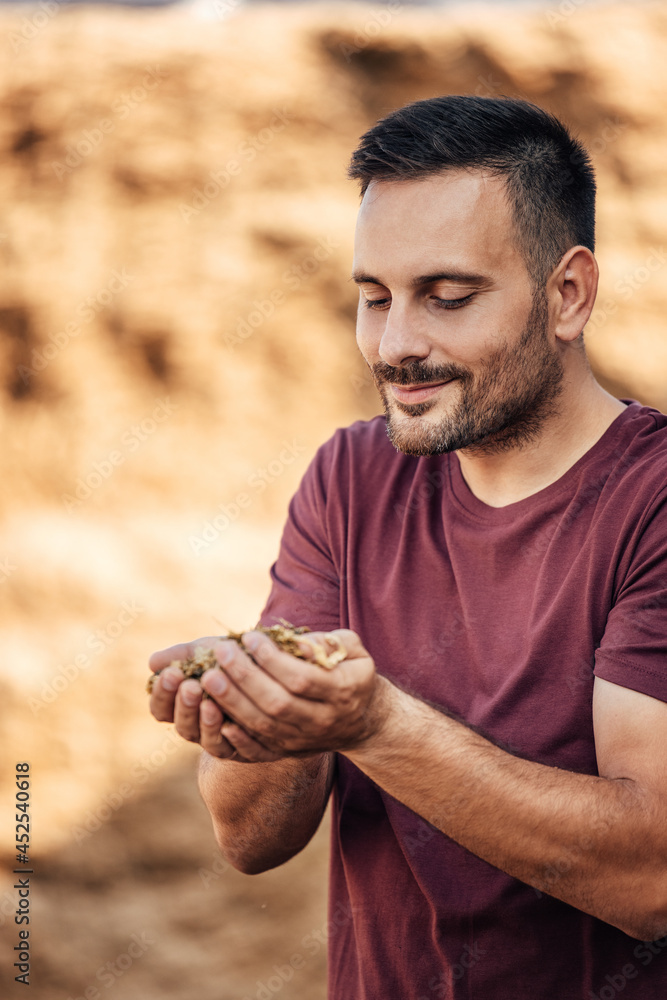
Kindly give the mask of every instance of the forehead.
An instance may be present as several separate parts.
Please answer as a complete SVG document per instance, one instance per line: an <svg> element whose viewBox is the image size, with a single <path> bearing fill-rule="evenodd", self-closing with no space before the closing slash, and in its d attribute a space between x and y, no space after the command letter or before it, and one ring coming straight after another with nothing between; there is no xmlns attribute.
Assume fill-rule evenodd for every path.
<svg viewBox="0 0 667 1000"><path fill-rule="evenodd" d="M516 243L515 230L507 197L504 178L479 171L463 171L455 170L415 180L372 181L365 193L358 217L355 238L355 268L387 278L399 277L393 270L400 269L400 279L450 266L472 272L493 275L526 269Z"/></svg>

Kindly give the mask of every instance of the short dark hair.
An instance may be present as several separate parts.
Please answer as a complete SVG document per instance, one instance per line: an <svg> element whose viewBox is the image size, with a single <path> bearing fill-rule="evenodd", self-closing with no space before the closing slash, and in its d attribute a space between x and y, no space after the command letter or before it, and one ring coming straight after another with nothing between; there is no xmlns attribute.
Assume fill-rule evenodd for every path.
<svg viewBox="0 0 667 1000"><path fill-rule="evenodd" d="M363 135L351 159L348 176L361 182L362 197L372 180L417 179L452 169L478 169L504 176L517 234L518 244L534 286L541 286L569 247L579 245L595 249L595 176L588 151L554 115L524 99L450 95L418 101L391 112Z"/></svg>

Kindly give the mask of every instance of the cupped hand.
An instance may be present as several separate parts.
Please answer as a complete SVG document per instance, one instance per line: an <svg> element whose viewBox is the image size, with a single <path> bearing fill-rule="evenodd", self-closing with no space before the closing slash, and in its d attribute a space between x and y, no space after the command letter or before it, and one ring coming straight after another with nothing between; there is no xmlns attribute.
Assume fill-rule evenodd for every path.
<svg viewBox="0 0 667 1000"><path fill-rule="evenodd" d="M304 660L280 650L267 636L255 631L243 634L243 648L235 641L209 637L161 650L150 657L150 668L161 672L154 685L150 703L152 714L160 721L173 721L177 732L188 741L197 742L212 756L247 762L270 762L289 756L306 757L334 750L354 749L372 735L382 725L382 678L376 673L374 663L355 632L338 629L331 633L308 633L299 640ZM192 656L196 646L212 647L221 669L206 670L200 681L185 678L179 669L168 664ZM342 642L347 656L330 671L312 662L314 643L330 651ZM202 688L210 697L202 700Z"/></svg>
<svg viewBox="0 0 667 1000"><path fill-rule="evenodd" d="M226 740L222 733L224 718L220 707L211 699L202 699L203 692L198 679L186 678L178 667L169 665L176 660L183 660L193 656L196 647L212 648L220 641L219 636L201 638L188 643L178 644L153 653L149 660L149 668L159 674L155 679L150 700L150 710L158 721L173 722L177 732L187 741L199 743L210 755L223 759L243 760L237 749Z"/></svg>
<svg viewBox="0 0 667 1000"><path fill-rule="evenodd" d="M381 723L382 683L371 658L355 632L336 629L333 633L309 633L298 639L304 660L282 651L264 634L252 631L243 635L243 648L231 640L220 640L213 648L221 668L205 671L200 684L223 713L234 721L222 724L221 735L244 759L258 762L275 760L287 756L307 756L335 750L352 749L371 736ZM330 671L312 661L314 643L331 651L341 642L347 656Z"/></svg>

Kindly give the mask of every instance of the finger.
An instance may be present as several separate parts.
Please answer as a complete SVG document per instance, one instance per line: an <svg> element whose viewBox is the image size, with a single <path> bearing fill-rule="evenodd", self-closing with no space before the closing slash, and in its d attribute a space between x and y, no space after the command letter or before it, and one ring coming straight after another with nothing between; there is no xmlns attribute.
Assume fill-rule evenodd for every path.
<svg viewBox="0 0 667 1000"><path fill-rule="evenodd" d="M220 758L227 758L238 755L238 751L226 740L221 731L224 720L223 713L217 704L211 699L206 699L201 701L199 712L200 743L203 749L213 756Z"/></svg>
<svg viewBox="0 0 667 1000"><path fill-rule="evenodd" d="M334 669L330 671L312 662L315 644L324 647L319 640L323 634L315 633L299 639L299 645L308 660L303 660L281 650L266 636L261 633L254 631L243 634L242 641L244 646L264 673L270 676L293 695L317 702L327 701L337 686Z"/></svg>
<svg viewBox="0 0 667 1000"><path fill-rule="evenodd" d="M174 712L176 692L179 686L184 680L184 676L178 668L172 667L165 669L156 679L151 693L150 704L150 711L157 720L170 722L174 721Z"/></svg>
<svg viewBox="0 0 667 1000"><path fill-rule="evenodd" d="M292 694L263 672L254 664L250 663L250 667L258 682L254 695L261 704L249 698L243 689L234 682L223 670L213 669L206 671L201 678L202 687L212 696L221 709L253 737L264 745L293 741L299 734L301 725L312 724L316 709L321 707L318 703L302 701L300 706ZM248 659L241 649L234 654L240 659ZM260 689L263 684L264 694Z"/></svg>
<svg viewBox="0 0 667 1000"><path fill-rule="evenodd" d="M194 655L194 651L197 646L201 646L205 648L211 648L220 641L220 636L213 637L204 637L190 642L177 644L162 650L157 651L152 654L149 659L149 668L155 672L160 671L167 667L175 660L184 660Z"/></svg>
<svg viewBox="0 0 667 1000"><path fill-rule="evenodd" d="M337 632L316 632L298 636L298 644L300 648L300 655L326 669L332 669L349 655L348 650L343 644Z"/></svg>
<svg viewBox="0 0 667 1000"><path fill-rule="evenodd" d="M268 749L237 725L233 723L228 723L223 726L223 737L232 745L243 759L250 762L269 762L281 759L284 755Z"/></svg>
<svg viewBox="0 0 667 1000"><path fill-rule="evenodd" d="M221 669L214 668L205 671L200 680L203 690L207 692L224 714L230 716L242 726L256 735L273 731L275 725L273 720L237 686L231 678ZM277 689L278 685L267 676L264 681ZM239 649L238 654L248 660ZM239 677L244 667L240 666ZM283 695L287 694L283 688ZM255 665L254 670L259 672Z"/></svg>
<svg viewBox="0 0 667 1000"><path fill-rule="evenodd" d="M221 642L215 648L216 655L223 667L222 672L212 671L219 676L207 680L206 690L212 691L211 684L220 684L220 676L230 678L233 685L223 704L232 717L264 743L263 737L269 735L274 738L280 735L292 737L304 727L311 727L323 719L325 708L325 701L298 696L300 691L299 681L295 679L298 692L291 691L260 666L234 642ZM277 649L270 640L266 640L271 651L284 657L290 667L293 660L298 670L327 672L318 667L312 667ZM248 707L235 696L234 687L246 697L260 713L248 711ZM282 724L282 728L276 727L276 723Z"/></svg>
<svg viewBox="0 0 667 1000"><path fill-rule="evenodd" d="M285 718L289 717L288 707L287 703L292 695L301 691L291 691L262 666L235 642L223 641L214 646L214 652L224 672L244 694L269 716L276 717L285 713ZM267 639L266 641L271 649L279 652L273 643ZM311 671L317 668L302 664L306 671ZM295 659L289 655L282 653L288 662ZM298 665L300 661L294 661Z"/></svg>
<svg viewBox="0 0 667 1000"><path fill-rule="evenodd" d="M335 629L330 632L324 633L312 633L321 640L331 638L335 640L343 646L346 652L346 659L353 659L370 656L369 652L363 645L360 638L357 633L349 629ZM306 639L310 636L306 635L302 638Z"/></svg>
<svg viewBox="0 0 667 1000"><path fill-rule="evenodd" d="M191 742L199 742L200 738L199 717L199 708L202 697L202 691L199 683L193 679L186 679L180 685L176 695L174 713L174 724L177 732L185 739Z"/></svg>

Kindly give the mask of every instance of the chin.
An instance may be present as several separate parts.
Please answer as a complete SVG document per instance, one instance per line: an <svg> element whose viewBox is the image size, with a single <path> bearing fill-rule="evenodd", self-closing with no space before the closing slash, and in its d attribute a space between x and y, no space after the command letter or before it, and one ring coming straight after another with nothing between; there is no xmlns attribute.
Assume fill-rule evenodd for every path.
<svg viewBox="0 0 667 1000"><path fill-rule="evenodd" d="M418 417L407 418L394 415L387 415L387 434L392 444L398 451L410 456L421 457L443 454L455 450L456 444L451 440L451 436L443 433L442 426Z"/></svg>

